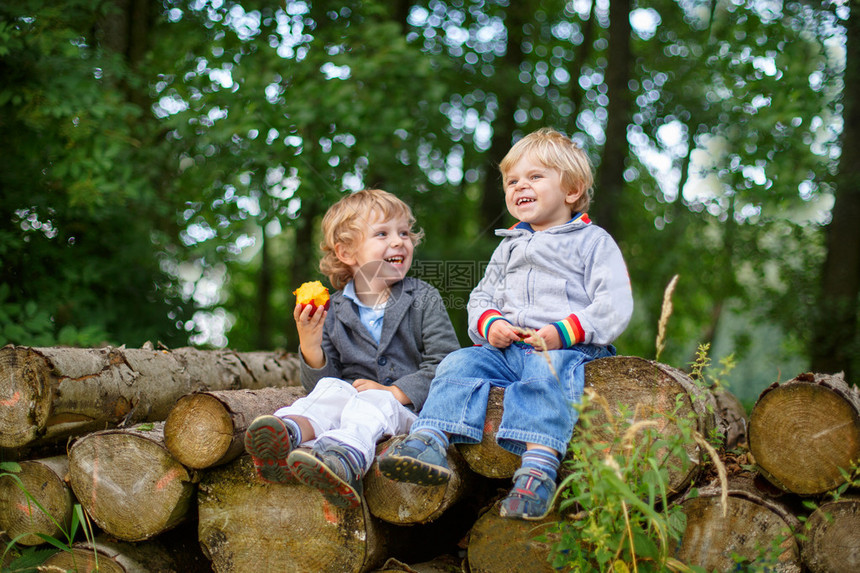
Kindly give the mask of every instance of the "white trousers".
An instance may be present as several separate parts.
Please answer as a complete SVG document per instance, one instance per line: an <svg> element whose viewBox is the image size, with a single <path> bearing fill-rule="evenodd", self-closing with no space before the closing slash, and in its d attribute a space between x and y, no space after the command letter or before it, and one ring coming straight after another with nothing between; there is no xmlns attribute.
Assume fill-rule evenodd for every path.
<svg viewBox="0 0 860 573"><path fill-rule="evenodd" d="M279 409L273 414L278 417L301 416L308 419L317 438L327 437L335 439L360 451L364 456L366 462L365 473L375 459L377 442L383 437L408 433L417 415L398 402L393 394L385 390L367 390L359 392L348 383L338 378L321 378L310 394L297 400L291 405ZM302 445L312 445L316 440L305 441Z"/></svg>

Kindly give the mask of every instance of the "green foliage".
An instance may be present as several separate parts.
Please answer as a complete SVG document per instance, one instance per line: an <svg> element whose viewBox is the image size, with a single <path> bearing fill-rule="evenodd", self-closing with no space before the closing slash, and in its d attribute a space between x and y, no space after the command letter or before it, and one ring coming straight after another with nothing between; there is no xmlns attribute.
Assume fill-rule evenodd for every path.
<svg viewBox="0 0 860 573"><path fill-rule="evenodd" d="M99 45L95 36L116 8L113 3L96 0L75 0L63 3L21 2L0 6L0 51L3 55L0 87L0 126L8 136L0 139L0 153L9 169L0 170L0 187L4 188L0 211L0 304L9 321L0 332L0 344L53 345L139 344L150 338L172 343L180 339L173 322L182 316L181 309L174 310L174 319L167 314L174 305L175 288L159 267L158 246L153 241L155 227L166 225L163 216L175 209L159 197L159 164L151 160L158 145L150 146L158 125L143 118L133 88L140 80L120 55Z"/></svg>
<svg viewBox="0 0 860 573"><path fill-rule="evenodd" d="M672 418L681 431L673 434L661 432L658 419L626 422L631 417L625 414L615 417L606 409L603 413L608 420L597 424L599 408L591 407L601 404L600 396L587 396L580 409L581 415L564 469L571 473L559 484L560 510L571 514L556 525L562 540L555 546L553 566L580 571L620 571L631 570L648 571L683 570L687 568L670 557L669 551L671 542L679 540L686 526L686 518L680 506L667 503L669 472L674 465L687 463L684 445L693 440L694 426L692 420Z"/></svg>
<svg viewBox="0 0 860 573"><path fill-rule="evenodd" d="M690 377L712 391L719 390L726 390L726 377L729 376L736 366L734 355L731 354L720 359L720 369L715 373L711 367L712 361L709 354L710 350L710 343L702 343L697 348L694 362L690 366Z"/></svg>
<svg viewBox="0 0 860 573"><path fill-rule="evenodd" d="M324 209L345 192L366 186L390 189L411 203L428 238L416 254L420 261L475 265L469 276L444 275L438 281L462 343L468 345L463 304L497 241L491 229L510 225L506 212L487 213L486 193L499 192L497 164L515 137L544 125L554 125L580 142L599 170L607 137L629 141L624 172L605 174L625 186L618 199L606 199L619 218L614 232L628 263L637 303L633 322L616 344L626 354L651 356L663 288L671 275L681 274L673 323L660 359L681 365L690 361L698 341L711 342L714 355L734 354L742 372L725 381L734 391L742 384L764 387L784 373L804 368L824 249L823 237L840 153L837 133L843 102L839 42L844 36L845 16L837 5L659 1L633 8L628 86L632 104L624 134L607 134L609 15L607 3L547 1L431 3L354 2L192 2L176 0L148 4L150 13L133 20L135 34L118 35L121 4L105 0L22 1L0 5L0 129L0 153L11 168L0 171L0 283L8 286L0 304L12 326L0 328L0 344L138 344L146 340L246 350L296 346L290 291L303 280L317 279L318 224ZM599 209L604 189L595 189L595 204Z"/></svg>

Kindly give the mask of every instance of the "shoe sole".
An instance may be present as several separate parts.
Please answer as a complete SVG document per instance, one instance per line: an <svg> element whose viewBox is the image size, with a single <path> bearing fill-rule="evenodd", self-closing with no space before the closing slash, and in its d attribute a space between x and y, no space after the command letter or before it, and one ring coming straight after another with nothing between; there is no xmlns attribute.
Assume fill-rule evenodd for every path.
<svg viewBox="0 0 860 573"><path fill-rule="evenodd" d="M424 462L412 457L399 456L390 454L378 459L378 467L382 475L392 480L411 483L422 486L436 486L445 484L449 481L451 473L450 469Z"/></svg>
<svg viewBox="0 0 860 573"><path fill-rule="evenodd" d="M361 506L361 496L357 490L330 470L324 463L309 452L302 450L294 450L289 456L288 461L290 469L297 480L306 485L319 490L328 501L338 507L353 509Z"/></svg>
<svg viewBox="0 0 860 573"><path fill-rule="evenodd" d="M551 512L553 508L551 504L543 513L544 514L534 516L525 514L511 510L507 510L503 503L498 510L501 517L512 519L520 519L530 521L537 521L545 519Z"/></svg>
<svg viewBox="0 0 860 573"><path fill-rule="evenodd" d="M246 431L244 441L245 449L251 456L258 476L263 480L270 483L287 483L293 480L287 460L292 449L289 434L283 422L275 416L262 416L254 420Z"/></svg>

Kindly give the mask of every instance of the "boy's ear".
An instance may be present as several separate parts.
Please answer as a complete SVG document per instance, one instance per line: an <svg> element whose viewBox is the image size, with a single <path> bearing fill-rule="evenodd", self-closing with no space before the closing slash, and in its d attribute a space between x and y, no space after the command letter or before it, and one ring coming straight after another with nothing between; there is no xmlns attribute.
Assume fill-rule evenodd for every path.
<svg viewBox="0 0 860 573"><path fill-rule="evenodd" d="M352 251L346 247L343 243L336 243L334 249L334 253L337 258L343 263L349 266L356 264L356 260L352 253Z"/></svg>
<svg viewBox="0 0 860 573"><path fill-rule="evenodd" d="M574 205L578 201L585 191L584 189L580 188L574 188L568 190L566 194L565 203L569 205Z"/></svg>

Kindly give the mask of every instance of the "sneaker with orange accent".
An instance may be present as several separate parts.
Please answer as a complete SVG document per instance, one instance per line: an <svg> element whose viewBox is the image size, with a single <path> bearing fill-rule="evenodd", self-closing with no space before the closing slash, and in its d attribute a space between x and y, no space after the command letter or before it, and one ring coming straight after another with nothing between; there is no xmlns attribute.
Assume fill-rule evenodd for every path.
<svg viewBox="0 0 860 573"><path fill-rule="evenodd" d="M245 449L251 456L258 476L265 481L272 483L288 483L292 478L287 461L289 455L295 446L283 420L273 415L264 415L256 418L246 430L244 440Z"/></svg>
<svg viewBox="0 0 860 573"><path fill-rule="evenodd" d="M328 501L336 506L350 509L359 507L361 503L362 487L360 468L353 467L343 446L329 444L323 449L315 449L311 450L297 449L291 452L288 458L289 466L295 478L304 484L319 490Z"/></svg>

